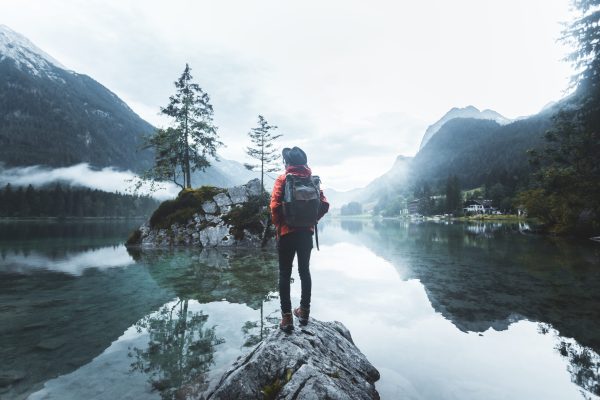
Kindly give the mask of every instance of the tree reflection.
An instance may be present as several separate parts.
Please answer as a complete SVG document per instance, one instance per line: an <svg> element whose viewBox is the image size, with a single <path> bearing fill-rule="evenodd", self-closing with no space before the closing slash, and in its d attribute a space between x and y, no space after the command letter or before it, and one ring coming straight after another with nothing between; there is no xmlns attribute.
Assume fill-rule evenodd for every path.
<svg viewBox="0 0 600 400"><path fill-rule="evenodd" d="M207 388L206 374L214 362L215 346L223 343L224 339L216 337L214 326L208 328L204 326L208 317L202 312L193 312L188 310L188 300L179 300L174 305L168 304L162 307L158 312L148 315L136 324L137 332L147 330L149 337L148 347L144 349L136 348L131 349L129 356L136 359L131 365L132 371L138 371L149 375L149 380L154 390L160 391L162 399L180 399L199 394Z"/></svg>
<svg viewBox="0 0 600 400"><path fill-rule="evenodd" d="M561 337L556 330L552 328L549 324L538 324L538 331L542 334L546 334L550 333L554 335L558 342L555 348L561 356L567 359L569 363L568 370L571 375L571 381L588 392L600 397L600 356L592 350L575 342L574 340Z"/></svg>
<svg viewBox="0 0 600 400"><path fill-rule="evenodd" d="M246 321L242 327L242 331L245 341L242 347L252 347L262 341L265 336L275 328L276 328L279 321L279 316L270 314L268 317L264 317L263 305L261 303L260 314L260 320ZM277 299L277 296L269 296L268 300Z"/></svg>
<svg viewBox="0 0 600 400"><path fill-rule="evenodd" d="M137 249L128 249L130 255L139 263L144 264L159 286L172 291L181 300L178 304L179 311L165 307L158 313L140 322L140 329L147 328L151 336L148 349L142 350L136 349L134 355L137 361L131 366L135 369L151 374L151 382L154 388L161 391L163 398L177 398L200 392L206 389L205 375L213 361L214 347L223 341L215 336L214 328L204 328L205 314L191 315L187 310L187 298L203 303L225 301L246 305L257 312L257 319L244 322L241 329L245 339L243 346L254 346L278 323L278 316L264 316L264 303L277 299L278 261L275 251L250 249L182 249L141 251Z"/></svg>
<svg viewBox="0 0 600 400"><path fill-rule="evenodd" d="M354 234L359 233L362 231L364 222L360 220L353 220L343 219L340 221L340 225L342 229L349 232Z"/></svg>

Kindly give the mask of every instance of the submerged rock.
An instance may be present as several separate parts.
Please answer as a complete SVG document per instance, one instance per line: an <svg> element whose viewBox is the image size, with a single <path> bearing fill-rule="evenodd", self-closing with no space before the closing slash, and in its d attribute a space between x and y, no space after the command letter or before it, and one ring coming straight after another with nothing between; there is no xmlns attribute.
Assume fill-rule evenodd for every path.
<svg viewBox="0 0 600 400"><path fill-rule="evenodd" d="M322 322L310 317L309 324L303 327L296 323L294 331L288 335L279 329L273 330L265 339L236 361L222 377L212 392L208 393L206 399L214 400L237 399L379 399L379 395L374 384L380 377L379 373L355 345L349 332L341 322Z"/></svg>

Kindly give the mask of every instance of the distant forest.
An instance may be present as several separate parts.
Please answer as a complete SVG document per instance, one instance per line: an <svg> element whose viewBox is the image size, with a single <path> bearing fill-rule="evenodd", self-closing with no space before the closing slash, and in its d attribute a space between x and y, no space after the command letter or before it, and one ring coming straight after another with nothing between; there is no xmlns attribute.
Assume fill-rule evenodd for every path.
<svg viewBox="0 0 600 400"><path fill-rule="evenodd" d="M139 196L116 193L112 193L86 188L65 186L58 184L49 187L35 188L31 185L24 187L17 187L7 184L0 192L0 217L18 217L22 218L35 217L146 217L154 211L158 205L158 201L148 196Z"/></svg>

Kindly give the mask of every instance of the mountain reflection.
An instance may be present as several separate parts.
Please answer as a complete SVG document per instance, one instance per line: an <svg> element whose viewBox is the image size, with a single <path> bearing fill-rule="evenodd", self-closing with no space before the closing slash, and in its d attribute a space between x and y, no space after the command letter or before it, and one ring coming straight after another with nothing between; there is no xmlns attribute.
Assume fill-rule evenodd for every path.
<svg viewBox="0 0 600 400"><path fill-rule="evenodd" d="M580 345L572 339L567 339L560 337L557 331L547 324L539 324L538 331L542 334L552 334L556 339L558 343L555 348L560 355L568 360L569 364L568 370L571 375L571 381L591 393L600 396L600 356L589 348Z"/></svg>
<svg viewBox="0 0 600 400"><path fill-rule="evenodd" d="M348 225L331 223L323 240L333 242L341 231L352 233L356 240L393 264L404 280L417 279L423 284L432 307L461 330L467 332L484 332L490 328L498 331L505 330L513 323L522 319L541 322L555 331L560 343L556 348L570 363L569 371L575 384L597 395L600 379L598 365L600 346L600 291L600 249L593 243L573 242L569 240L521 234L523 227L516 224L445 224L427 223L413 224L401 221L384 220L364 223L361 229L348 229ZM564 338L573 338L572 342Z"/></svg>

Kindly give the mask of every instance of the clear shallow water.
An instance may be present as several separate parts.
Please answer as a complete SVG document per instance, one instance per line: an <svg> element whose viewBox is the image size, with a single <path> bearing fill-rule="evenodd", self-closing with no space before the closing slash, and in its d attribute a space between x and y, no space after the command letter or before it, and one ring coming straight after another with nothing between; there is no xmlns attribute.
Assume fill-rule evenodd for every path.
<svg viewBox="0 0 600 400"><path fill-rule="evenodd" d="M322 320L341 320L350 330L358 346L383 376L376 386L384 399L569 399L598 398L600 350L600 246L519 234L517 226L493 225L377 223L345 220L325 223L320 234L321 252L314 251L311 264L313 279L312 315ZM200 393L209 388L232 361L278 322L277 261L275 253L254 251L195 251L189 250L128 252L121 244L136 223L32 223L0 223L0 399L110 399L169 398L181 393ZM292 304L299 302L299 277L294 270Z"/></svg>

